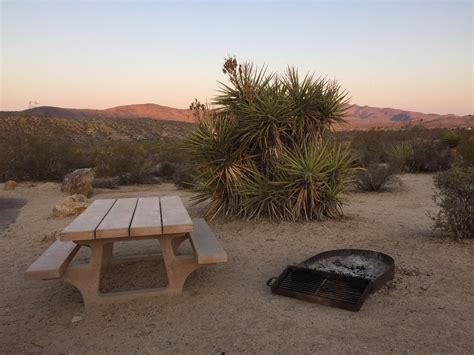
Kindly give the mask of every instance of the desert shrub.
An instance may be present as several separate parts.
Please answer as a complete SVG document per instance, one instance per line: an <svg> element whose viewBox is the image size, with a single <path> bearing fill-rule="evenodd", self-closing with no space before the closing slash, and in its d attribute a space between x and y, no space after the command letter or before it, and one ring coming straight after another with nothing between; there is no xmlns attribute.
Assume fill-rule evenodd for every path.
<svg viewBox="0 0 474 355"><path fill-rule="evenodd" d="M462 139L461 135L454 131L447 131L441 139L441 142L446 146L451 149L455 148L461 143Z"/></svg>
<svg viewBox="0 0 474 355"><path fill-rule="evenodd" d="M460 164L467 167L470 166L474 166L474 137L470 138L465 140L457 147L458 158L460 159Z"/></svg>
<svg viewBox="0 0 474 355"><path fill-rule="evenodd" d="M463 168L461 167L455 167L450 170L436 174L434 178L435 186L440 190L434 195L434 200L440 208L438 215L434 219L434 227L458 239L469 238L474 238L474 167Z"/></svg>
<svg viewBox="0 0 474 355"><path fill-rule="evenodd" d="M175 173L177 169L177 165L175 163L167 162L169 161L165 161L158 164L155 174L160 177L164 177L168 178L173 176Z"/></svg>
<svg viewBox="0 0 474 355"><path fill-rule="evenodd" d="M399 142L393 146L389 153L389 158L390 164L398 168L402 172L410 172L414 170L414 152L413 148L411 144L406 142Z"/></svg>
<svg viewBox="0 0 474 355"><path fill-rule="evenodd" d="M21 130L12 130L7 133L3 131L0 137L0 180L6 180L10 179L19 180L56 180L62 178L63 175L72 170L77 168L90 167L92 162L90 149L78 143L71 142L69 139L65 138L63 134L52 128L47 130L36 130L32 132L25 132Z"/></svg>
<svg viewBox="0 0 474 355"><path fill-rule="evenodd" d="M118 178L94 178L94 179L92 184L94 188L115 189L117 189L120 182Z"/></svg>
<svg viewBox="0 0 474 355"><path fill-rule="evenodd" d="M364 166L374 163L389 163L397 165L405 172L434 172L449 169L457 157L467 161L473 161L469 152L473 149L474 131L461 129L451 130L438 128L434 129L423 129L415 126L410 128L397 130L342 131L331 133L338 142L350 142L351 146L359 154L359 165ZM462 157L462 151L467 158Z"/></svg>
<svg viewBox="0 0 474 355"><path fill-rule="evenodd" d="M181 140L176 141L174 138L172 142L165 141L161 143L157 148L156 157L159 162L167 162L171 163L175 165L188 165L190 161L190 156L187 151L183 145Z"/></svg>
<svg viewBox="0 0 474 355"><path fill-rule="evenodd" d="M352 149L357 153L359 164L362 166L366 166L371 164L382 163L386 162L388 157L387 153L387 142L383 136L380 132L373 130L365 132L356 132L352 140L351 145Z"/></svg>
<svg viewBox="0 0 474 355"><path fill-rule="evenodd" d="M183 189L187 189L192 188L195 184L194 178L195 174L189 166L181 165L179 165L173 175L173 180L176 186Z"/></svg>
<svg viewBox="0 0 474 355"><path fill-rule="evenodd" d="M150 147L145 144L126 142L116 142L104 147L104 146L97 148L95 155L95 168L97 177L119 177L119 184L131 184L148 182L152 175L152 168L155 162L154 161L152 152L153 146Z"/></svg>
<svg viewBox="0 0 474 355"><path fill-rule="evenodd" d="M392 185L396 183L401 183L397 176L399 172L398 167L389 165L389 164L372 163L367 166L356 174L356 184L359 189L363 191L371 191L380 192L385 191Z"/></svg>
<svg viewBox="0 0 474 355"><path fill-rule="evenodd" d="M48 125L29 130L13 126L8 131L0 130L0 181L12 180L59 180L66 174L75 169L87 167L95 167L97 179L95 183L106 188L112 187L116 184L142 183L152 181L152 167L163 161L163 174L169 177L173 177L175 170L175 165L187 165L189 160L176 137L172 139L163 139L158 143L146 140L134 141L104 141L96 137L83 141L75 141L76 137L58 127ZM118 178L114 180L101 180L101 178Z"/></svg>
<svg viewBox="0 0 474 355"><path fill-rule="evenodd" d="M450 168L454 161L454 159L448 148L438 142L426 141L421 142L413 145L413 170L419 172L433 172L442 171Z"/></svg>
<svg viewBox="0 0 474 355"><path fill-rule="evenodd" d="M353 178L355 172L353 155L346 147L323 139L323 135L334 123L343 121L347 101L345 93L341 91L337 83L308 75L301 79L295 69L288 69L285 75L269 74L263 69L258 70L248 63L239 65L234 58L229 58L224 65L224 73L228 74L229 84L222 84L220 95L215 99L218 109L210 110L196 101L191 106L198 120L198 127L186 140L195 170L199 173L195 176L196 202L208 201L207 217L213 218L218 215L233 217L254 218L266 217L296 221L340 216L343 202L343 195Z"/></svg>

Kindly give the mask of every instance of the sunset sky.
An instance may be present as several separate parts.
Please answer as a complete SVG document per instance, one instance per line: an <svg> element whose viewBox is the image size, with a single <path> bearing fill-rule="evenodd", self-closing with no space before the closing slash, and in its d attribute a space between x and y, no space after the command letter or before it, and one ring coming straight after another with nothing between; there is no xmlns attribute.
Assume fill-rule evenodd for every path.
<svg viewBox="0 0 474 355"><path fill-rule="evenodd" d="M350 92L352 103L381 107L390 107L423 112L466 114L474 114L473 66L473 2L439 1L341 1L323 2L317 1L275 2L271 1L213 2L183 1L178 2L124 1L1 1L1 93L0 110L26 110L31 99L42 105L81 108L104 108L127 104L151 102L185 109L195 97L202 101L211 100L217 88L217 81L226 79L221 70L224 57L229 54L236 55L239 60L250 60L257 64L267 64L270 71L283 71L287 65L294 65L302 72L310 72L336 79Z"/></svg>

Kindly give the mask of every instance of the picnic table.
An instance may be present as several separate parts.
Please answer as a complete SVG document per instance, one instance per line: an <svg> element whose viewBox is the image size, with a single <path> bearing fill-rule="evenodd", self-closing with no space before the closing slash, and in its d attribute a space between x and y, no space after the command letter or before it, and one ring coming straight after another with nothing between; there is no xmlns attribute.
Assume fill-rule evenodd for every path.
<svg viewBox="0 0 474 355"><path fill-rule="evenodd" d="M89 207L60 233L60 238L56 241L29 267L25 274L25 280L61 279L70 283L80 290L86 305L91 304L114 303L144 297L167 294L180 294L186 279L194 270L205 265L226 262L227 256L204 219L191 219L179 196L158 197L107 199L95 200ZM142 257L128 257L114 258L113 253L113 242L144 240L145 239L158 239L161 247L161 253L167 273L168 283L166 287L121 292L101 293L99 287L101 272L105 266L141 259ZM78 250L84 246L90 247L91 253L90 262L86 265L69 265ZM178 255L177 251L181 243L186 240L190 240L193 250L193 255Z"/></svg>

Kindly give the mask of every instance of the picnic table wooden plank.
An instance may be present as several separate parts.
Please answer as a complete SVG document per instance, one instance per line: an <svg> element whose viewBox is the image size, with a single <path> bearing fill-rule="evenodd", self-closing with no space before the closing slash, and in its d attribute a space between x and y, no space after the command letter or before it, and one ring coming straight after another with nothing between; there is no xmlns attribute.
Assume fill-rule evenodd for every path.
<svg viewBox="0 0 474 355"><path fill-rule="evenodd" d="M64 242L57 240L26 270L25 275L25 280L46 279L53 279L60 278L64 273L69 263L81 246L71 241Z"/></svg>
<svg viewBox="0 0 474 355"><path fill-rule="evenodd" d="M70 224L60 232L60 241L83 240L88 240L95 239L95 230L115 203L116 199L103 199L94 201L87 209Z"/></svg>
<svg viewBox="0 0 474 355"><path fill-rule="evenodd" d="M133 219L130 228L130 236L143 236L162 235L161 211L160 206L160 201L159 197L148 197L144 198L139 198Z"/></svg>
<svg viewBox="0 0 474 355"><path fill-rule="evenodd" d="M193 221L193 231L190 235L191 242L196 253L198 264L209 264L227 262L227 254L218 242L214 234L204 219L200 218L195 218Z"/></svg>
<svg viewBox="0 0 474 355"><path fill-rule="evenodd" d="M118 199L105 217L96 229L96 239L109 238L129 237L129 230L138 200L137 198L125 198L121 199Z"/></svg>
<svg viewBox="0 0 474 355"><path fill-rule="evenodd" d="M190 217L179 196L164 196L160 198L162 219L162 224L163 234L186 233L192 231L192 221Z"/></svg>

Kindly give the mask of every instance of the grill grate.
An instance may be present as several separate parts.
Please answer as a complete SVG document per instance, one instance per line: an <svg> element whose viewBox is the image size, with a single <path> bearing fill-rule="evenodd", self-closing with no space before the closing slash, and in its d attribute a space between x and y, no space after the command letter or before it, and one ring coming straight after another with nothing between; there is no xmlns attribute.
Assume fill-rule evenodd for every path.
<svg viewBox="0 0 474 355"><path fill-rule="evenodd" d="M372 287L372 282L367 279L326 272L318 270L314 270L293 266L288 266L282 274L277 278L270 279L267 283L272 288L272 293L336 307L353 311L358 311L370 292Z"/></svg>

